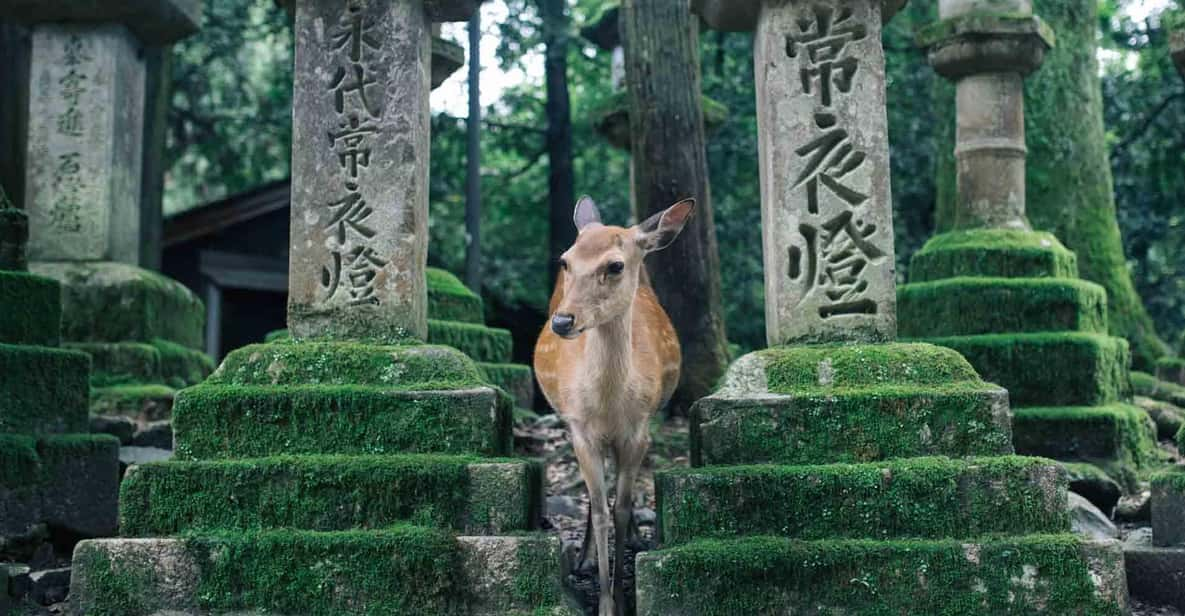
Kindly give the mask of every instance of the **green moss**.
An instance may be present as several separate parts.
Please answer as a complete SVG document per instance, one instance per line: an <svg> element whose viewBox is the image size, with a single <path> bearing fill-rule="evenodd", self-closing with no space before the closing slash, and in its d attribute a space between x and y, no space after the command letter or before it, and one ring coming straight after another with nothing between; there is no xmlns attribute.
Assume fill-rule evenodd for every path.
<svg viewBox="0 0 1185 616"><path fill-rule="evenodd" d="M0 344L0 432L35 434L62 432L88 432L87 408L89 357L81 352L51 348Z"/></svg>
<svg viewBox="0 0 1185 616"><path fill-rule="evenodd" d="M1178 466L1170 469L1161 471L1152 475L1150 482L1154 490L1158 489L1166 492L1185 493L1185 467Z"/></svg>
<svg viewBox="0 0 1185 616"><path fill-rule="evenodd" d="M62 338L76 342L149 342L157 338L169 340L194 349L202 347L205 315L204 307L194 294L181 284L159 274L126 264L107 262L85 263L34 263L34 272L51 277L62 283Z"/></svg>
<svg viewBox="0 0 1185 616"><path fill-rule="evenodd" d="M1126 466L1138 469L1151 467L1158 462L1155 427L1147 413L1140 408L1124 404L1093 407L1035 407L1014 409L1013 429L1014 445L1018 453L1043 456L1064 460L1098 461Z"/></svg>
<svg viewBox="0 0 1185 616"><path fill-rule="evenodd" d="M0 434L0 488L13 489L26 485L33 478L37 476L40 470L40 459L36 450L36 439L30 436L13 434Z"/></svg>
<svg viewBox="0 0 1185 616"><path fill-rule="evenodd" d="M167 340L156 338L149 343L159 352L160 360L160 372L165 382L179 388L200 383L213 372L216 367L213 360L203 352L183 346Z"/></svg>
<svg viewBox="0 0 1185 616"><path fill-rule="evenodd" d="M13 488L47 485L53 490L62 487L54 485L57 478L57 469L64 464L75 463L80 459L90 460L98 456L106 456L114 461L118 456L119 441L112 436L101 434L60 434L43 436L39 438L25 435L0 434L0 487Z"/></svg>
<svg viewBox="0 0 1185 616"><path fill-rule="evenodd" d="M114 561L105 550L98 548L94 542L81 542L75 551L72 563L73 571L85 580L83 584L88 591L73 598L78 613L90 616L147 616L156 610L152 608L161 598L154 596L153 590L158 587L158 574L154 562L145 558L126 555Z"/></svg>
<svg viewBox="0 0 1185 616"><path fill-rule="evenodd" d="M28 218L24 211L16 208L8 201L2 187L0 187L0 270L15 271L25 271L27 267L27 260L26 247L28 239Z"/></svg>
<svg viewBox="0 0 1185 616"><path fill-rule="evenodd" d="M283 341L291 341L291 335L288 329L281 329L272 331L266 334L264 340L265 343L273 343Z"/></svg>
<svg viewBox="0 0 1185 616"><path fill-rule="evenodd" d="M842 538L970 538L990 534L1067 533L1071 527L1065 507L1066 481L1063 470L1049 460L1006 456L968 459L918 458L876 464L807 466L736 466L669 470L656 474L661 540L664 547L700 538L764 535L811 539Z"/></svg>
<svg viewBox="0 0 1185 616"><path fill-rule="evenodd" d="M165 385L134 383L92 389L90 395L90 410L95 415L121 415L135 417L140 416L162 418L166 416L177 391Z"/></svg>
<svg viewBox="0 0 1185 616"><path fill-rule="evenodd" d="M478 362L507 363L511 361L513 342L509 330L485 327L485 325L428 319L428 343L454 347Z"/></svg>
<svg viewBox="0 0 1185 616"><path fill-rule="evenodd" d="M480 324L484 322L483 304L481 298L468 288L454 274L442 269L429 267L425 269L428 292L428 313L430 317L437 320L467 322Z"/></svg>
<svg viewBox="0 0 1185 616"><path fill-rule="evenodd" d="M945 19L923 27L916 36L916 41L919 47L941 46L945 43L957 42L949 40L955 37L978 37L989 35L1013 37L1027 35L1038 36L1048 49L1056 46L1056 38L1053 30L1038 17L1016 13L999 13L981 12L963 16Z"/></svg>
<svg viewBox="0 0 1185 616"><path fill-rule="evenodd" d="M1010 278L1077 278L1077 260L1075 255L1067 249L1051 234L1040 232L994 229L947 232L934 236L913 256L909 270L911 282L924 282L956 277L975 276Z"/></svg>
<svg viewBox="0 0 1185 616"><path fill-rule="evenodd" d="M823 392L785 396L760 395L731 398L715 396L705 398L693 405L691 425L691 456L693 465L777 463L784 464L813 464L839 462L863 462L930 455L962 456L1011 454L1012 450L1005 392L993 386L981 384L959 384L951 386L886 386L849 389L837 388Z"/></svg>
<svg viewBox="0 0 1185 616"><path fill-rule="evenodd" d="M489 382L509 393L519 407L533 407L535 391L535 383L532 369L528 366L517 364L480 363L479 368Z"/></svg>
<svg viewBox="0 0 1185 616"><path fill-rule="evenodd" d="M726 378L724 388L744 388L751 380L761 381L764 372L765 383L755 383L759 391L764 384L769 391L781 393L814 393L846 388L897 386L949 385L953 383L980 383L978 376L967 361L948 349L926 344L879 344L875 345L815 345L796 347L776 347L755 352L733 366Z"/></svg>
<svg viewBox="0 0 1185 616"><path fill-rule="evenodd" d="M474 453L494 455L509 454L512 444L510 399L493 389L450 391L398 391L386 388L336 385L240 386L202 384L179 392L173 411L173 426L178 459L253 457L283 454Z"/></svg>
<svg viewBox="0 0 1185 616"><path fill-rule="evenodd" d="M52 347L59 345L62 315L60 285L52 279L16 271L0 271L0 310L4 314L0 321L0 343L47 346Z"/></svg>
<svg viewBox="0 0 1185 616"><path fill-rule="evenodd" d="M971 277L960 277L931 282L904 285L898 288L898 313L899 335L905 338L968 335L1008 332L1073 331L1105 333L1107 328L1105 291L1099 285L1072 279L1022 279Z"/></svg>
<svg viewBox="0 0 1185 616"><path fill-rule="evenodd" d="M251 345L237 349L227 356L220 367L206 382L212 385L367 385L402 391L466 389L482 385L485 381L473 361L455 350L441 346L421 345L389 346L347 342L280 342Z"/></svg>
<svg viewBox="0 0 1185 616"><path fill-rule="evenodd" d="M703 540L638 557L639 614L696 614L702 616L757 616L785 614L799 606L813 606L819 614L927 614L937 616L1038 613L1087 616L1118 615L1125 613L1122 559L1118 546L1086 548L1078 537L1067 534L992 540L970 544L959 541L890 541L844 540L808 542L766 537L727 541Z"/></svg>
<svg viewBox="0 0 1185 616"><path fill-rule="evenodd" d="M516 553L516 564L509 605L503 606L504 610L515 605L535 607L534 613L540 615L557 613L561 614L570 612L554 609L565 603L558 573L560 566L560 556L555 549L555 543L546 541L523 541L518 546Z"/></svg>
<svg viewBox="0 0 1185 616"><path fill-rule="evenodd" d="M1157 378L1179 385L1185 385L1185 358L1177 357L1170 357L1166 356L1157 360L1155 367Z"/></svg>
<svg viewBox="0 0 1185 616"><path fill-rule="evenodd" d="M137 383L154 382L160 380L160 352L148 343L125 342L123 343L66 343L66 347L86 353L91 357L92 369L90 376L90 385L97 388Z"/></svg>
<svg viewBox="0 0 1185 616"><path fill-rule="evenodd" d="M534 463L480 458L473 456L398 455L388 456L283 456L242 460L188 462L176 461L140 465L128 474L121 487L121 532L126 536L161 536L187 531L223 529L298 528L310 530L380 529L402 521L455 530L467 534L491 534L532 529L539 516L541 469Z"/></svg>
<svg viewBox="0 0 1185 616"><path fill-rule="evenodd" d="M1008 389L1013 406L1086 406L1107 404L1128 398L1131 394L1128 367L1130 362L1127 341L1099 334L1055 332L1050 333L998 334L933 338L928 338L927 342L952 348L962 354L986 380Z"/></svg>

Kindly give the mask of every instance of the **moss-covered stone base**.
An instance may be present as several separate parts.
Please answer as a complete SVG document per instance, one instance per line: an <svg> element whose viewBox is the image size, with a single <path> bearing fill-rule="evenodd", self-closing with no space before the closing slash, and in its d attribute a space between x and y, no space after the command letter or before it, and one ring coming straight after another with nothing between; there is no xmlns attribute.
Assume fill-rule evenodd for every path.
<svg viewBox="0 0 1185 616"><path fill-rule="evenodd" d="M488 381L509 393L519 408L530 409L534 408L535 390L535 383L532 369L528 366L517 364L503 364L483 363L478 365Z"/></svg>
<svg viewBox="0 0 1185 616"><path fill-rule="evenodd" d="M1163 357L1158 359L1155 366L1157 378L1180 385L1185 386L1185 358L1177 357Z"/></svg>
<svg viewBox="0 0 1185 616"><path fill-rule="evenodd" d="M1156 546L1185 548L1185 467L1178 466L1170 470L1162 471L1153 476L1151 480L1151 499L1153 535L1153 542Z"/></svg>
<svg viewBox="0 0 1185 616"><path fill-rule="evenodd" d="M990 534L1058 533L1070 531L1064 471L1051 460L1006 456L987 458L917 458L859 465L787 466L727 466L661 471L656 478L660 540L665 547L707 537L728 538L750 535L780 536L800 539L917 537L922 538L975 537Z"/></svg>
<svg viewBox="0 0 1185 616"><path fill-rule="evenodd" d="M5 434L0 436L0 538L25 533L31 525L42 523L63 531L85 537L107 536L115 533L117 526L117 497L119 481L118 439L107 435L71 434L35 437Z"/></svg>
<svg viewBox="0 0 1185 616"><path fill-rule="evenodd" d="M1185 387L1166 381L1160 380L1148 373L1133 370L1131 374L1131 380L1135 394L1170 403L1180 407L1185 407Z"/></svg>
<svg viewBox="0 0 1185 616"><path fill-rule="evenodd" d="M468 288L453 274L443 269L428 267L426 272L428 295L428 315L433 319L481 324L484 323L483 303L480 297Z"/></svg>
<svg viewBox="0 0 1185 616"><path fill-rule="evenodd" d="M160 339L149 342L93 343L67 343L67 347L87 353L92 359L91 386L100 388L121 385L155 383L177 388L198 384L213 372L215 367L211 359L202 352Z"/></svg>
<svg viewBox="0 0 1185 616"><path fill-rule="evenodd" d="M88 431L87 403L88 395L87 375L90 365L89 357L81 352L46 347L0 344L0 433L39 434Z"/></svg>
<svg viewBox="0 0 1185 616"><path fill-rule="evenodd" d="M98 415L120 415L130 417L142 422L163 420L171 418L176 392L172 387L156 384L129 384L91 389L90 408L92 413Z"/></svg>
<svg viewBox="0 0 1185 616"><path fill-rule="evenodd" d="M471 456L396 455L388 456L297 456L221 461L155 463L131 467L121 487L121 533L127 536L158 536L198 530L276 528L320 530L379 529L407 521L438 528L450 528L466 534L495 534L532 530L541 518L541 465L532 462L479 458Z"/></svg>
<svg viewBox="0 0 1185 616"><path fill-rule="evenodd" d="M1088 542L1071 535L1037 535L1016 538L969 541L877 541L857 540L803 541L764 537L727 541L704 540L640 555L637 562L637 612L639 616L769 616L799 613L861 615L916 614L962 616L977 614L1126 615L1127 597L1122 555L1117 542Z"/></svg>
<svg viewBox="0 0 1185 616"><path fill-rule="evenodd" d="M433 344L445 345L458 349L466 355L478 362L497 363L509 363L512 358L513 342L510 332L504 329L490 328L480 324L428 319L428 341Z"/></svg>
<svg viewBox="0 0 1185 616"><path fill-rule="evenodd" d="M1129 375L1130 356L1126 340L1105 335L1073 332L1047 332L1043 333L1005 334L928 338L927 342L951 348L963 355L976 369L984 379L1008 389L1013 406L1091 406L1109 404L1128 398L1131 394Z"/></svg>
<svg viewBox="0 0 1185 616"><path fill-rule="evenodd" d="M1063 278L1034 278L1024 279L964 277L904 285L898 288L898 311L899 335L905 338L975 335L1002 332L1079 331L1103 334L1107 332L1106 295L1103 287L1085 281Z"/></svg>
<svg viewBox="0 0 1185 616"><path fill-rule="evenodd" d="M1078 278L1077 257L1050 233L1042 232L996 229L982 229L943 233L932 238L912 257L910 269L910 282L924 282L966 276L980 276L1006 278Z"/></svg>
<svg viewBox="0 0 1185 616"><path fill-rule="evenodd" d="M196 535L181 539L128 539L84 541L75 548L71 594L74 607L89 616L144 616L166 612L180 616L247 611L292 616L334 616L402 614L446 615L575 616L580 613L566 606L559 583L560 547L557 538L533 535L509 537L453 537L449 533L417 527L401 526L379 531L312 532L297 531L229 532Z"/></svg>
<svg viewBox="0 0 1185 616"><path fill-rule="evenodd" d="M61 311L60 286L55 280L23 272L11 271L0 271L0 306L4 307L0 321L0 343L57 347L60 341Z"/></svg>
<svg viewBox="0 0 1185 616"><path fill-rule="evenodd" d="M1158 450L1156 444L1156 429L1147 413L1140 408L1124 404L1115 404L1098 407L1033 407L1014 409L1013 442L1018 453L1067 460L1091 461L1105 466L1118 465L1137 470L1151 467L1158 462Z"/></svg>
<svg viewBox="0 0 1185 616"><path fill-rule="evenodd" d="M1131 596L1153 605L1174 607L1178 610L1185 610L1185 547L1160 547L1152 545L1147 536L1133 533L1124 544L1124 555L1128 585Z"/></svg>
<svg viewBox="0 0 1185 616"><path fill-rule="evenodd" d="M54 278L62 284L62 338L73 342L148 342L158 338L171 341L194 349L201 348L205 315L201 301L183 285L159 274L126 264L109 262L77 263L31 263L33 273Z"/></svg>

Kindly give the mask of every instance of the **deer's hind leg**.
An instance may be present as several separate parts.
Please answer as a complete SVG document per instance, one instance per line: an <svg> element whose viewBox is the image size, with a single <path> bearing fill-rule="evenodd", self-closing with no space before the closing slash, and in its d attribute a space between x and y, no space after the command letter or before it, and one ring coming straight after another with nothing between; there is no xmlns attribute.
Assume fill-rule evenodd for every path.
<svg viewBox="0 0 1185 616"><path fill-rule="evenodd" d="M649 436L644 432L634 440L617 444L615 451L617 470L616 498L614 504L615 541L614 552L614 572L613 581L615 598L621 609L625 609L625 591L623 583L625 575L625 550L627 542L632 543L631 532L636 534L636 526L633 514L633 491L638 474L649 445Z"/></svg>

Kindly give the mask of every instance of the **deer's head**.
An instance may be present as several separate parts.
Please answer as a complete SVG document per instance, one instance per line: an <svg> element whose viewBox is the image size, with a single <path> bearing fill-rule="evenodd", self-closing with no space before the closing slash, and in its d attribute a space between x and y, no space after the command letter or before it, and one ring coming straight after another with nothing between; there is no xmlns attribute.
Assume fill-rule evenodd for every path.
<svg viewBox="0 0 1185 616"><path fill-rule="evenodd" d="M693 213L694 199L684 199L637 225L627 228L602 224L600 214L592 199L586 196L577 201L573 217L579 234L573 246L563 254L560 261L563 298L551 318L551 329L563 338L575 338L585 331L623 316L629 311L642 276L641 269L645 255L671 245Z"/></svg>

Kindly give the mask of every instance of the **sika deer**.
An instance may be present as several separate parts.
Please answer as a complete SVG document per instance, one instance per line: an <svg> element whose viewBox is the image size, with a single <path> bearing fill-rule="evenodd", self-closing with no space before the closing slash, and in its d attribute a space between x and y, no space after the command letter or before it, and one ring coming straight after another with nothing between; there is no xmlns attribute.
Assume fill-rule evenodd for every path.
<svg viewBox="0 0 1185 616"><path fill-rule="evenodd" d="M686 199L632 228L602 225L597 207L589 197L582 197L576 205L574 219L579 233L574 245L561 257L561 269L549 307L551 318L538 339L534 360L535 374L549 403L566 420L590 502L590 528L586 528L582 562L596 561L600 579L600 616L616 616L615 604L623 607L624 542L632 526L634 482L650 442L649 429L650 417L669 400L679 380L681 352L676 332L650 285L642 263L645 254L667 247L684 227L694 208L694 200ZM611 451L616 463L618 477L614 510L615 538L613 584L611 593L608 548L609 511L605 480L605 460Z"/></svg>

